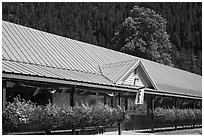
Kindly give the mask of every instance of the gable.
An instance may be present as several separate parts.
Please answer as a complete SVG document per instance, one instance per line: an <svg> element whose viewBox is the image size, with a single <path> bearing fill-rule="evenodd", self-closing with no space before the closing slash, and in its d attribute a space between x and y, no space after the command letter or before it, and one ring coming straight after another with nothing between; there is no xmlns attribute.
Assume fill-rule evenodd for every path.
<svg viewBox="0 0 204 137"><path fill-rule="evenodd" d="M144 87L152 88L153 86L148 78L145 73L141 66L139 65L138 67L133 70L133 72L131 72L131 74L124 80L122 84L127 85L135 86Z"/></svg>
<svg viewBox="0 0 204 137"><path fill-rule="evenodd" d="M123 76L128 75L126 74L130 71L133 71L135 67L139 64L139 61L137 60L129 60L125 61L118 62L107 64L100 66L100 68L102 75L114 83L119 83L121 78L123 78Z"/></svg>

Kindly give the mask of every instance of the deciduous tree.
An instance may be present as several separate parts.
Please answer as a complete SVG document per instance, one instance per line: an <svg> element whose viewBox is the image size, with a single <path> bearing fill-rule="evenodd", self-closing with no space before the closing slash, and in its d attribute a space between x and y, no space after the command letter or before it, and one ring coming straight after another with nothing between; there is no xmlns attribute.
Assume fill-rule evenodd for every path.
<svg viewBox="0 0 204 137"><path fill-rule="evenodd" d="M119 29L115 34L115 37L112 39L119 50L130 54L151 60L164 64L169 65L173 65L171 62L171 54L170 56L171 48L171 44L166 30L167 24L166 20L160 15L155 13L153 10L146 8L142 7L134 6L129 17L126 18L122 25Z"/></svg>

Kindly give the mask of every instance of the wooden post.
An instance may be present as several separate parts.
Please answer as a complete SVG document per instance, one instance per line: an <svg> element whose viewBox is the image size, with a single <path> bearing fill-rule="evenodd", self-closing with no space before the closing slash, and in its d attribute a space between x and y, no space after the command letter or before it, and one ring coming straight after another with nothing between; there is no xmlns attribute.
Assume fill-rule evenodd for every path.
<svg viewBox="0 0 204 137"><path fill-rule="evenodd" d="M106 105L107 104L106 99L106 95L104 95L104 105Z"/></svg>
<svg viewBox="0 0 204 137"><path fill-rule="evenodd" d="M3 81L2 86L2 91L3 89L2 94L2 110L4 110L6 106L6 81Z"/></svg>
<svg viewBox="0 0 204 137"><path fill-rule="evenodd" d="M70 106L73 107L74 107L74 95L76 91L76 87L74 86L71 91L70 96ZM75 135L75 128L76 127L72 126L72 135Z"/></svg>
<svg viewBox="0 0 204 137"><path fill-rule="evenodd" d="M128 110L128 98L125 98L125 110Z"/></svg>
<svg viewBox="0 0 204 137"><path fill-rule="evenodd" d="M122 123L118 122L118 135L121 135L121 124ZM120 102L120 91L118 94L118 105L120 106L121 105Z"/></svg>
<svg viewBox="0 0 204 137"><path fill-rule="evenodd" d="M175 111L175 116L176 114L175 125L175 130L177 130L177 111ZM174 102L175 110L177 109L177 97L175 97Z"/></svg>
<svg viewBox="0 0 204 137"><path fill-rule="evenodd" d="M193 99L193 109L197 108L195 107L196 103L195 99L194 101ZM195 119L193 119L193 128L195 128Z"/></svg>
<svg viewBox="0 0 204 137"><path fill-rule="evenodd" d="M151 95L151 100L150 98L151 102L151 131L153 134L154 130L154 95Z"/></svg>

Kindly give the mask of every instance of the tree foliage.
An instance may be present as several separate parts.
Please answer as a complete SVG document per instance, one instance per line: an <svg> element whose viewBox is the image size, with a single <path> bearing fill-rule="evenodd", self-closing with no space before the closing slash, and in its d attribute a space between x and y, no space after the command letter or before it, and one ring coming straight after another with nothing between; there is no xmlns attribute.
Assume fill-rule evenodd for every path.
<svg viewBox="0 0 204 137"><path fill-rule="evenodd" d="M8 21L55 34L71 38L85 42L119 51L121 47L115 45L113 38L116 31L118 30L125 20L131 13L131 9L136 5L153 10L167 20L167 33L169 34L172 47L171 54L171 61L174 66L175 67L189 71L198 74L202 74L202 2L152 2L137 3L129 2L113 2L115 3L95 2L57 3L45 3L41 2L39 3L31 2L27 3L15 2L2 2L2 20ZM135 52L133 53L128 53L136 56L142 56ZM193 56L189 56L189 53L193 53ZM191 63L191 59L195 61L195 63ZM191 67L186 66L195 65Z"/></svg>
<svg viewBox="0 0 204 137"><path fill-rule="evenodd" d="M134 55L151 60L164 64L168 65L172 65L170 51L171 53L171 44L169 39L169 35L167 34L166 27L167 23L166 20L161 17L161 15L155 13L154 11L147 8L135 6L134 7L131 11L130 16L126 18L126 19L123 23L121 28L116 32L114 39L117 47L118 45L120 50L131 54Z"/></svg>

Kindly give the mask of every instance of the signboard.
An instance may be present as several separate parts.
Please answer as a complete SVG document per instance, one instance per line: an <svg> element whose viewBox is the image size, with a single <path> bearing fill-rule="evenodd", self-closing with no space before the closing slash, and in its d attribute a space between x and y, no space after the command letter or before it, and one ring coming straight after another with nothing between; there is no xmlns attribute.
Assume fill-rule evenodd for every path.
<svg viewBox="0 0 204 137"><path fill-rule="evenodd" d="M135 102L135 104L143 104L144 102L144 89L140 89L140 91L139 89L136 95Z"/></svg>

